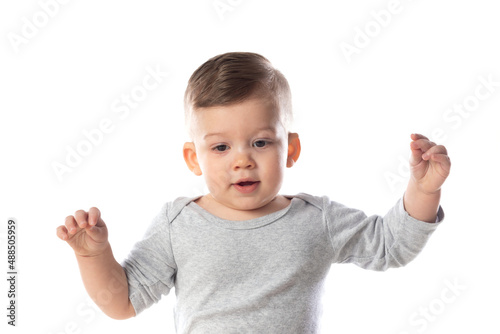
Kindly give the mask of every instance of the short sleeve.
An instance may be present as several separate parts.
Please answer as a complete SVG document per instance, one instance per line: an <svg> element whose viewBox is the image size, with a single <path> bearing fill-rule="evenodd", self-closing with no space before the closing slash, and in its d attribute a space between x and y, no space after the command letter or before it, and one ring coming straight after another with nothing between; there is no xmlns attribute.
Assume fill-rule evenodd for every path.
<svg viewBox="0 0 500 334"><path fill-rule="evenodd" d="M390 268L404 266L414 259L421 251L434 231L440 224L444 218L444 212L440 205L435 223L429 223L417 220L409 215L405 210L403 204L403 197L383 216L374 215L368 217L363 211L352 209L335 202L324 203L326 219L334 256L333 262L342 263L353 263L363 268L380 271L384 271Z"/></svg>
<svg viewBox="0 0 500 334"><path fill-rule="evenodd" d="M129 298L137 314L138 314L153 304L158 302L163 295L167 295L175 283L176 266L172 250L170 239L170 223L167 216L169 205L168 203L163 206L161 211L154 219L141 241L137 242L128 256L122 264L128 279Z"/></svg>

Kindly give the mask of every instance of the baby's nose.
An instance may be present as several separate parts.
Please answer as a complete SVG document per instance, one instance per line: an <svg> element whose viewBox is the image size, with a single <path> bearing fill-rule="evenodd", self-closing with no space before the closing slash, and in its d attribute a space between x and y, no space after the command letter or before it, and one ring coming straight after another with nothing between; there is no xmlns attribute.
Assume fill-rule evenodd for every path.
<svg viewBox="0 0 500 334"><path fill-rule="evenodd" d="M255 166L255 162L250 155L246 152L239 152L236 156L233 165L233 169L238 169L242 168L247 169L256 167Z"/></svg>

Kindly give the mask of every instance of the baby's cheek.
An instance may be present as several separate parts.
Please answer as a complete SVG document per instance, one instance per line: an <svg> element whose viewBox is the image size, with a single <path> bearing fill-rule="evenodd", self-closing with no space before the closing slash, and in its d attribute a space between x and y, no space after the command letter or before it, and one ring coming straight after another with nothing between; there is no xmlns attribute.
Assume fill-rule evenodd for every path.
<svg viewBox="0 0 500 334"><path fill-rule="evenodd" d="M217 168L214 168L209 171L208 176L207 183L210 182L213 186L222 187L227 184L230 180L228 173L221 167Z"/></svg>
<svg viewBox="0 0 500 334"><path fill-rule="evenodd" d="M282 170L286 167L287 159L288 156L286 151L284 149L282 150L278 150L275 154L273 158L273 162L274 166L275 166L281 170Z"/></svg>

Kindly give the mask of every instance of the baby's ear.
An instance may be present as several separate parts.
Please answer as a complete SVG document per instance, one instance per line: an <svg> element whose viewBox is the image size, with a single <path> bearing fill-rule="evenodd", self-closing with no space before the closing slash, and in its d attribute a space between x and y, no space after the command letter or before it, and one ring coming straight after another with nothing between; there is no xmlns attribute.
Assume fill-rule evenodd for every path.
<svg viewBox="0 0 500 334"><path fill-rule="evenodd" d="M183 147L183 153L184 159L190 171L192 171L195 175L199 176L202 175L202 172L197 159L196 150L195 146L193 142L186 142Z"/></svg>
<svg viewBox="0 0 500 334"><path fill-rule="evenodd" d="M299 137L297 133L289 133L288 138L288 150L287 167L292 167L294 164L298 159L300 155L301 149L300 141Z"/></svg>

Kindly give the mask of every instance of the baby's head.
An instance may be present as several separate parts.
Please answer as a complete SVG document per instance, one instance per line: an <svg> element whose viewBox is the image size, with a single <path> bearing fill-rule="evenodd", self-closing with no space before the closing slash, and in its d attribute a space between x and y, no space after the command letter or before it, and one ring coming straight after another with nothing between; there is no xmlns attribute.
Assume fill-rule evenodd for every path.
<svg viewBox="0 0 500 334"><path fill-rule="evenodd" d="M193 129L192 118L200 109L235 104L254 98L266 100L272 103L279 114L281 123L288 132L291 125L293 118L290 88L286 79L281 72L274 68L268 60L259 54L246 52L232 52L216 56L208 60L193 73L188 83L184 98L185 118L186 125L189 136L193 139Z"/></svg>
<svg viewBox="0 0 500 334"><path fill-rule="evenodd" d="M241 210L255 210L266 206L275 198L281 187L285 167L293 166L300 153L300 142L296 133L289 132L292 119L291 94L287 80L266 58L254 53L233 52L224 54L211 58L197 69L190 78L185 95L185 114L187 130L192 141L184 145L184 157L189 168L197 175L204 175L211 199L227 208Z"/></svg>

